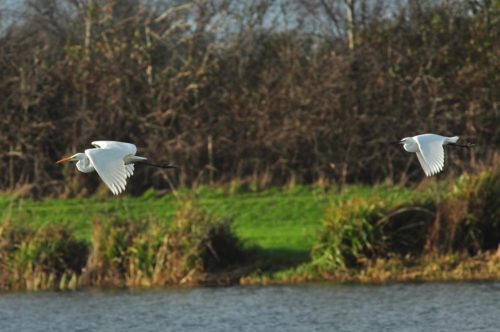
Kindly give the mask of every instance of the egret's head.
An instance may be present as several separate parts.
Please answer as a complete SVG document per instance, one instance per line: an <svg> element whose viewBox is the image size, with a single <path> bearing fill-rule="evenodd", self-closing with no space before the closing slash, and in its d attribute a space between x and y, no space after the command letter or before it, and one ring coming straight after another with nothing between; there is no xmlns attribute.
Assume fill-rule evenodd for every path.
<svg viewBox="0 0 500 332"><path fill-rule="evenodd" d="M410 139L409 137L406 137L402 139L398 142L398 144L403 145L408 142L409 138Z"/></svg>
<svg viewBox="0 0 500 332"><path fill-rule="evenodd" d="M406 137L402 139L397 141L393 142L393 144L402 145L406 143L408 138L409 137Z"/></svg>
<svg viewBox="0 0 500 332"><path fill-rule="evenodd" d="M85 159L85 154L83 153L77 153L69 157L64 158L60 160L56 161L56 163L62 163L74 161L78 161L83 159L84 157Z"/></svg>
<svg viewBox="0 0 500 332"><path fill-rule="evenodd" d="M418 144L414 138L412 137L405 137L398 142L398 144L403 145L403 148L408 152L417 152L418 150Z"/></svg>

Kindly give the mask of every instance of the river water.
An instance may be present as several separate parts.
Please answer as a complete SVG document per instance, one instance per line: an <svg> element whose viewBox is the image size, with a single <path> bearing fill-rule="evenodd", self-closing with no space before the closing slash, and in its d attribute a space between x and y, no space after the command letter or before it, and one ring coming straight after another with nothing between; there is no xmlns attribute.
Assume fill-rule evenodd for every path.
<svg viewBox="0 0 500 332"><path fill-rule="evenodd" d="M314 284L295 286L259 286L181 289L175 288L141 291L95 291L15 293L0 293L0 331L223 331L440 331L500 331L500 283L440 283L373 285L348 285Z"/></svg>

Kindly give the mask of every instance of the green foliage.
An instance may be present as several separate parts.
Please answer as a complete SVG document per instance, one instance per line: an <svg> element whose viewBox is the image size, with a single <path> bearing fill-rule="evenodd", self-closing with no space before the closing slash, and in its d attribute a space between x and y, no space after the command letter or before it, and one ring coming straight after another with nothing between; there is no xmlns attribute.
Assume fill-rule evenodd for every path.
<svg viewBox="0 0 500 332"><path fill-rule="evenodd" d="M404 195L396 189L389 196L376 195L351 199L332 204L325 210L324 227L312 251L313 263L318 269L332 271L361 266L371 259L397 256L404 257L408 255L415 257L427 254L446 254L467 251L471 254L476 254L490 250L496 250L500 243L500 173L493 169L476 175L463 176L453 183L417 190L410 195Z"/></svg>
<svg viewBox="0 0 500 332"><path fill-rule="evenodd" d="M346 266L354 264L357 257L361 254L373 250L372 245L375 236L373 226L367 218L372 216L375 207L364 204L360 205L360 199L355 200L351 200L330 206L326 210L324 224L325 228L320 236L319 245L313 249L313 256L319 264L329 268L345 268Z"/></svg>
<svg viewBox="0 0 500 332"><path fill-rule="evenodd" d="M444 218L446 223L453 226L453 234L456 234L454 239L449 241L454 249L461 248L466 248L470 253L475 253L486 250L496 249L499 244L500 234L500 173L499 169L493 169L474 175L464 175L457 182L453 189L453 193L442 207L443 213L446 217Z"/></svg>
<svg viewBox="0 0 500 332"><path fill-rule="evenodd" d="M426 231L434 215L425 205L428 198L426 193L407 196L402 195L396 190L384 199L379 196L359 197L333 204L326 209L323 223L324 227L315 246L312 251L314 262L323 269L343 269L356 266L363 260L367 258L382 257L392 253L404 255L409 253L420 254L425 244Z"/></svg>
<svg viewBox="0 0 500 332"><path fill-rule="evenodd" d="M191 200L187 200L178 209L174 217L168 239L165 240L168 254L178 258L177 261L179 266L175 268L185 275L196 269L196 273L209 272L230 267L244 262L244 254L239 240L232 231L231 224L228 220L222 220L206 212Z"/></svg>
<svg viewBox="0 0 500 332"><path fill-rule="evenodd" d="M84 283L90 285L121 285L123 284L129 268L129 262L138 252L134 245L140 246L141 242L136 239L146 232L147 226L144 222L123 220L112 218L101 220L94 220L92 230L91 250L86 268L84 274ZM153 244L154 240L149 243Z"/></svg>

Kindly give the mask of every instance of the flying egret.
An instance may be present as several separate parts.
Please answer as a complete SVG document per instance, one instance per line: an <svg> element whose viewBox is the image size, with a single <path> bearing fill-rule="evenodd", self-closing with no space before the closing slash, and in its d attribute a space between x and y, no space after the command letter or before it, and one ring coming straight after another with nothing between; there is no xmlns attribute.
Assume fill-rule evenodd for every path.
<svg viewBox="0 0 500 332"><path fill-rule="evenodd" d="M442 170L444 166L444 145L449 145L463 147L471 147L475 145L470 143L465 145L457 144L459 137L457 136L451 137L447 137L434 134L424 134L411 137L406 137L400 140L397 144L403 144L404 149L408 152L416 153L417 157L427 177L436 174Z"/></svg>
<svg viewBox="0 0 500 332"><path fill-rule="evenodd" d="M134 163L140 163L152 166L164 168L175 168L175 166L169 165L158 165L147 162L147 158L135 155L137 150L135 144L113 141L95 141L91 143L96 148L86 149L84 153L77 153L69 157L57 161L56 163L62 163L72 161L77 161L76 166L78 170L84 173L88 173L96 171L104 182L114 195L117 195L124 191L126 186L126 179L132 176L134 171Z"/></svg>

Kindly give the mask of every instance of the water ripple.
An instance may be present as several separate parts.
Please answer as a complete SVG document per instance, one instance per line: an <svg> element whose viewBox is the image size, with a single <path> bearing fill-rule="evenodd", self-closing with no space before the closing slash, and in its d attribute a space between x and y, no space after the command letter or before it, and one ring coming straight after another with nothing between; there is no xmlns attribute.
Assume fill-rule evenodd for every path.
<svg viewBox="0 0 500 332"><path fill-rule="evenodd" d="M500 324L500 283L427 283L423 284L394 284L378 286L356 285L316 285L257 287L253 286L220 288L170 289L139 291L90 291L68 292L12 293L0 294L0 331L204 331L289 331L497 331Z"/></svg>

